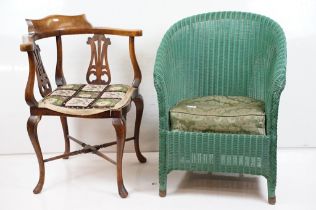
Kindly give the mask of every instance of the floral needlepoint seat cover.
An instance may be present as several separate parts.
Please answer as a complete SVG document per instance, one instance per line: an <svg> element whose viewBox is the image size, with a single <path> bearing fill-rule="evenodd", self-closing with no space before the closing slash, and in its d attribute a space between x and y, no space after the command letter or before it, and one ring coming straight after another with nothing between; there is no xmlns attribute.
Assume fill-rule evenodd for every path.
<svg viewBox="0 0 316 210"><path fill-rule="evenodd" d="M238 133L260 135L265 135L265 121L264 102L251 98L240 96L208 96L183 100L176 104L170 111L171 129L184 131L207 132L230 133Z"/></svg>
<svg viewBox="0 0 316 210"><path fill-rule="evenodd" d="M38 107L42 108L46 108L55 111L67 114L80 115L86 115L97 114L109 110L116 110L120 109L130 103L133 94L136 89L127 85L120 84L106 85L82 84L67 84L69 85L60 86L50 94L40 101Z"/></svg>

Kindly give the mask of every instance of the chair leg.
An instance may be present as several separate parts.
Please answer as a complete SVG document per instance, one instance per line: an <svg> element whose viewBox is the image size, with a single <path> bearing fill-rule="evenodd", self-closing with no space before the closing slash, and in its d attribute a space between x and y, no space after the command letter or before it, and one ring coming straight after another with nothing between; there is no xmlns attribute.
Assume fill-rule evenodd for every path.
<svg viewBox="0 0 316 210"><path fill-rule="evenodd" d="M272 205L274 205L276 202L275 190L276 188L276 177L271 177L267 179L268 189L268 203Z"/></svg>
<svg viewBox="0 0 316 210"><path fill-rule="evenodd" d="M69 135L68 127L67 118L65 117L60 117L61 122L63 130L65 145L65 149L64 154L67 153L71 152L70 151L70 143L68 135ZM67 159L70 157L65 157L62 159Z"/></svg>
<svg viewBox="0 0 316 210"><path fill-rule="evenodd" d="M161 173L163 174L159 174L159 196L161 197L165 197L166 195L167 179L167 174L165 173Z"/></svg>
<svg viewBox="0 0 316 210"><path fill-rule="evenodd" d="M159 195L160 197L164 197L166 196L167 180L166 161L166 143L164 138L160 138L159 147Z"/></svg>
<svg viewBox="0 0 316 210"><path fill-rule="evenodd" d="M275 191L276 187L277 169L277 143L276 145L277 140L276 139L272 139L271 141L270 148L270 158L269 156L270 163L269 170L270 170L268 178L267 176L268 194L268 200L269 204L274 205L276 202L276 198Z"/></svg>
<svg viewBox="0 0 316 210"><path fill-rule="evenodd" d="M41 116L30 116L27 122L27 129L29 137L36 154L39 166L39 179L37 184L33 191L34 194L37 194L41 192L44 183L45 177L45 169L43 157L40 145L38 140L37 129L38 124L41 119Z"/></svg>
<svg viewBox="0 0 316 210"><path fill-rule="evenodd" d="M139 95L133 99L134 105L135 103L136 111L136 117L134 131L134 145L136 154L139 161L139 162L144 163L146 162L146 158L142 155L139 146L139 134L140 128L143 112L143 99L141 95Z"/></svg>
<svg viewBox="0 0 316 210"><path fill-rule="evenodd" d="M117 182L119 195L123 198L126 198L128 195L128 193L125 187L123 182L122 169L122 161L124 148L126 135L126 126L125 119L123 118L114 118L113 120L112 118L112 123L115 129L117 138Z"/></svg>

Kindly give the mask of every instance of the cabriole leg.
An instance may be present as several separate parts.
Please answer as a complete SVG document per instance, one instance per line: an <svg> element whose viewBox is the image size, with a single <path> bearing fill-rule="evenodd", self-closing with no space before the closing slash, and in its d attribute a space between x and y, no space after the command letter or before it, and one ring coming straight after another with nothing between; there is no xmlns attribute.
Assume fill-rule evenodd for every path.
<svg viewBox="0 0 316 210"><path fill-rule="evenodd" d="M69 136L68 138L69 133L67 119L66 117L60 117L61 122L64 136L65 145L65 149L64 154L69 153L70 151L70 145ZM62 159L67 159L70 157L65 157Z"/></svg>
<svg viewBox="0 0 316 210"><path fill-rule="evenodd" d="M123 198L126 198L128 195L128 193L125 187L123 182L122 169L122 161L124 149L125 140L126 136L126 126L125 119L118 118L114 118L113 120L112 118L112 123L115 129L117 138L117 183L119 195Z"/></svg>
<svg viewBox="0 0 316 210"><path fill-rule="evenodd" d="M136 116L134 132L134 145L136 154L139 161L139 162L144 163L146 162L146 158L141 154L139 146L139 134L140 128L143 112L143 99L141 95L139 95L133 99L134 105L135 103L136 111Z"/></svg>
<svg viewBox="0 0 316 210"><path fill-rule="evenodd" d="M38 140L37 129L38 124L41 119L41 116L30 116L27 122L27 129L29 137L36 154L39 166L39 178L38 183L34 189L33 192L36 194L40 193L42 189L44 183L45 177L45 169L43 157L40 145Z"/></svg>

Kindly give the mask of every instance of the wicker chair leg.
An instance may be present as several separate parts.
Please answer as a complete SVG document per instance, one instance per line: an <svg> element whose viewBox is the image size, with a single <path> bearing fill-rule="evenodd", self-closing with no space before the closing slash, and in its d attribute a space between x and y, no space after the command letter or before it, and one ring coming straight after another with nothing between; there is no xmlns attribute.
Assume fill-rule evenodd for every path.
<svg viewBox="0 0 316 210"><path fill-rule="evenodd" d="M166 195L167 179L167 174L164 172L161 173L161 171L163 170L159 169L160 170L159 177L159 196L161 197L165 197Z"/></svg>
<svg viewBox="0 0 316 210"><path fill-rule="evenodd" d="M43 157L40 145L38 140L37 129L38 123L40 122L41 118L41 116L30 116L27 122L27 129L29 137L36 154L39 166L39 179L37 184L33 191L34 194L37 194L41 192L44 183L45 177L45 169Z"/></svg>
<svg viewBox="0 0 316 210"><path fill-rule="evenodd" d="M164 197L166 196L167 182L167 173L168 175L166 168L166 140L163 135L160 134L159 149L159 195L160 197Z"/></svg>
<svg viewBox="0 0 316 210"><path fill-rule="evenodd" d="M65 145L65 149L64 154L69 153L70 151L70 143L68 135L69 135L68 127L67 118L65 117L60 117L61 122L63 130ZM68 155L67 157L62 158L64 159L69 159Z"/></svg>
<svg viewBox="0 0 316 210"><path fill-rule="evenodd" d="M136 154L139 161L139 162L144 163L146 162L146 158L142 155L139 146L139 132L142 118L143 112L143 99L141 95L139 95L133 99L134 104L135 102L136 110L136 116L134 132L134 145Z"/></svg>
<svg viewBox="0 0 316 210"><path fill-rule="evenodd" d="M112 123L116 131L117 141L117 183L119 195L123 198L126 198L128 195L128 193L125 187L123 182L122 169L122 163L124 147L125 143L126 133L126 126L125 119L115 118L113 118Z"/></svg>
<svg viewBox="0 0 316 210"><path fill-rule="evenodd" d="M268 181L268 200L269 204L274 205L276 202L275 190L276 186L276 180L272 178L268 178L267 183Z"/></svg>

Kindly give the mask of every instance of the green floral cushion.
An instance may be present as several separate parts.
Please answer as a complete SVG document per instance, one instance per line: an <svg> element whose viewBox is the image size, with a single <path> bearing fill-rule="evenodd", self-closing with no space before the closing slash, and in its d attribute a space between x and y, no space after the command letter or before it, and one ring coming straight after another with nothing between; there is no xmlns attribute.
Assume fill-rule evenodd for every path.
<svg viewBox="0 0 316 210"><path fill-rule="evenodd" d="M81 84L70 84L59 87L39 102L39 107L44 108L50 109L56 111L68 114L78 114L82 115L89 114L95 114L108 109L118 109L125 105L130 100L134 90L135 89L131 87L126 85L121 84L105 85Z"/></svg>
<svg viewBox="0 0 316 210"><path fill-rule="evenodd" d="M189 131L206 132L235 133L265 135L265 123L264 102L251 98L239 96L208 96L183 100L176 104L170 111L171 128L175 130Z"/></svg>

